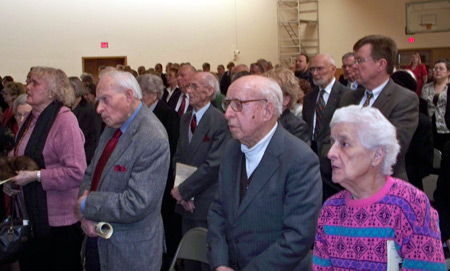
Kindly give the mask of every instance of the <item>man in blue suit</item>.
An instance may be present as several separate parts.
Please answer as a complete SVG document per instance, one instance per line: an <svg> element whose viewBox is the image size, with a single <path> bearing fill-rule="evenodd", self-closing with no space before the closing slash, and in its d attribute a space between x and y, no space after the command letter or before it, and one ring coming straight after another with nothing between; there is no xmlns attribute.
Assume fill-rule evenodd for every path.
<svg viewBox="0 0 450 271"><path fill-rule="evenodd" d="M317 219L322 199L322 185L320 177L318 158L306 143L290 134L277 122L282 110L282 91L276 82L260 76L246 76L235 81L230 87L223 103L225 114L231 134L234 139L229 141L222 157L219 173L219 187L208 214L208 227L209 263L212 270L307 270L311 257L310 252L316 230Z"/></svg>

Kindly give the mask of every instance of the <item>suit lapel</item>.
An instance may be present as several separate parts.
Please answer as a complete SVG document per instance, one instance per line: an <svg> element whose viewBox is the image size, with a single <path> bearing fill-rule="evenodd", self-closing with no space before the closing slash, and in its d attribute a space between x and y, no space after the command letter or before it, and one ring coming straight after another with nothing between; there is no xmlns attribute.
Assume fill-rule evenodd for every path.
<svg viewBox="0 0 450 271"><path fill-rule="evenodd" d="M231 175L232 185L232 209L233 213L231 215L232 218L236 218L239 210L240 184L242 168L242 158L244 154L241 152L239 147L238 147L234 156L235 158L232 163L231 168L234 169L238 169L236 170L232 170L230 171Z"/></svg>
<svg viewBox="0 0 450 271"><path fill-rule="evenodd" d="M337 80L336 80L332 88L326 105L324 110L323 117L323 122L320 128L319 135L325 130L325 131L329 129L327 126L328 125L337 106L338 102L338 96L339 98L342 90L337 86Z"/></svg>
<svg viewBox="0 0 450 271"><path fill-rule="evenodd" d="M389 79L389 81L383 89L373 104L372 107L379 109L382 113L383 112L383 108L386 104L390 104L387 102L390 100L393 93L393 83L391 79Z"/></svg>
<svg viewBox="0 0 450 271"><path fill-rule="evenodd" d="M180 134L179 136L180 144L182 148L182 155L183 159L182 163L190 163L190 160L192 157L192 155L189 155L189 138L188 133L189 133L188 129L190 129L190 122L192 114L192 111L188 111L181 117L180 124ZM189 159L189 160L184 160L184 158Z"/></svg>
<svg viewBox="0 0 450 271"><path fill-rule="evenodd" d="M319 91L316 87L306 98L305 96L304 108L305 106L304 115L304 119L307 123L309 127L309 135L311 136L313 133L313 129L314 125L313 120L314 122L314 116L317 100L318 95Z"/></svg>
<svg viewBox="0 0 450 271"><path fill-rule="evenodd" d="M360 102L364 96L365 92L365 89L359 89L358 91L358 89L353 92L355 92L353 96L352 94L353 102L352 100L351 104L359 105Z"/></svg>
<svg viewBox="0 0 450 271"><path fill-rule="evenodd" d="M272 176L278 169L280 167L279 162L276 158L278 156L277 152L278 146L284 144L280 140L279 136L280 132L280 125L279 125L272 138L258 166L253 173L253 176L247 192L243 199L241 204L238 209L238 214L237 212L236 219L243 212L250 203L257 195L261 189L263 189L265 185L272 177ZM237 176L238 181L240 180L240 176ZM239 189L236 194L237 194L239 198ZM240 187L238 182L237 186Z"/></svg>
<svg viewBox="0 0 450 271"><path fill-rule="evenodd" d="M126 132L121 137L113 152L109 158L103 170L100 182L98 187L100 188L104 178L115 164L132 142L133 137L146 110L149 110L143 105L140 109L135 118L131 123ZM114 132L116 129L110 129Z"/></svg>
<svg viewBox="0 0 450 271"><path fill-rule="evenodd" d="M210 128L210 123L212 106L210 104L210 106L204 114L201 119L193 135L189 144L189 148L188 149L189 153L195 153L201 144L203 140L206 136ZM189 121L190 121L192 117L192 113L189 119ZM188 129L189 130L190 128L190 124L189 122Z"/></svg>

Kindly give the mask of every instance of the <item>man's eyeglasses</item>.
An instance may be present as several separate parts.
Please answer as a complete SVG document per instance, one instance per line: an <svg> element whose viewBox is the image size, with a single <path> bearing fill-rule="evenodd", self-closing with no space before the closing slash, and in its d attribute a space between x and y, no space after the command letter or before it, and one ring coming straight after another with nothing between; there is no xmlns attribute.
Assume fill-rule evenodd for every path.
<svg viewBox="0 0 450 271"><path fill-rule="evenodd" d="M261 99L243 100L231 99L226 99L222 100L222 107L225 112L230 105L232 109L232 110L236 112L241 112L242 110L242 105L246 103L259 101L263 101L267 102L267 100L265 99Z"/></svg>
<svg viewBox="0 0 450 271"><path fill-rule="evenodd" d="M435 67L434 66L433 71L443 71L447 69L444 67Z"/></svg>
<svg viewBox="0 0 450 271"><path fill-rule="evenodd" d="M355 63L356 65L360 65L360 64L368 61L371 59L366 58L358 57L355 58Z"/></svg>

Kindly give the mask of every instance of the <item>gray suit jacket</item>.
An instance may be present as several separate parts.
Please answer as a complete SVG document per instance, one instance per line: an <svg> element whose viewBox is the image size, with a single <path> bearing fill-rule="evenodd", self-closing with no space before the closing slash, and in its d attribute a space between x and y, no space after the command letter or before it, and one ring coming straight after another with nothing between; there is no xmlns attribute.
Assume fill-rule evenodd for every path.
<svg viewBox="0 0 450 271"><path fill-rule="evenodd" d="M243 270L308 270L304 267L310 259L305 257L311 249L316 231L317 220L322 200L322 186L319 170L319 161L308 145L286 131L282 126L278 125L260 163L253 173L252 179L247 192L240 205L239 198L242 159L243 155L240 149L240 143L236 140L231 140L227 145L221 164L219 175L219 187L208 215L208 226L209 264L212 269L222 265Z"/></svg>
<svg viewBox="0 0 450 271"><path fill-rule="evenodd" d="M183 114L180 123L180 133L176 152L172 163L179 162L197 167L196 171L179 186L179 191L184 200L189 200L194 197L195 212L186 212L182 206L178 205L175 210L186 218L197 220L206 220L207 213L217 188L217 184L220 161L226 143L230 136L227 123L222 112L210 105L202 117L190 143L188 136L193 111L189 111Z"/></svg>
<svg viewBox="0 0 450 271"><path fill-rule="evenodd" d="M110 157L103 171L98 189L87 197L83 214L88 220L108 222L112 224L114 232L109 240L98 238L98 246L101 266L101 270L153 270L160 270L163 248L163 226L160 212L163 193L166 181L169 164L169 145L165 129L159 120L147 107L143 105L126 131L121 137L116 147ZM113 128L105 128L100 140L92 161L86 172L80 188L80 195L90 188L94 171L105 146L115 132Z"/></svg>
<svg viewBox="0 0 450 271"><path fill-rule="evenodd" d="M401 149L397 158L397 162L394 168L393 176L403 180L408 181L405 166L405 155L408 149L409 145L418 125L419 113L419 100L415 93L394 83L392 79L389 79L389 81L373 104L373 107L377 108L397 129L397 136ZM342 97L339 107L355 104L359 104L365 94L365 90L355 90L355 91L347 93Z"/></svg>

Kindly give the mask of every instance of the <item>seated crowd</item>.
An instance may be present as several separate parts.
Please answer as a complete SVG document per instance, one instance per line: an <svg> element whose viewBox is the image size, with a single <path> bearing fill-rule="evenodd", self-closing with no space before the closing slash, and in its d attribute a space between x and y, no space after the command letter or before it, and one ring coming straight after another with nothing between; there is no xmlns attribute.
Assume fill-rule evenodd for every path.
<svg viewBox="0 0 450 271"><path fill-rule="evenodd" d="M218 67L215 74L206 62L199 71L189 63L167 63L164 74L161 63L149 69L139 65L136 72L129 66L99 67L98 81L92 74L68 77L61 69L35 66L29 70L25 85L5 75L1 83L0 156L26 156L34 161L40 169L18 170L0 193L0 215L3 220L17 205L34 228L28 249L18 255L18 262L0 266L0 270L168 270L183 234L196 227L207 228L208 264L187 260L177 263L177 270L445 270L444 247L450 247L450 112L449 84L450 63L446 58L435 61L431 80L418 54L413 54L408 70L396 70L397 45L391 38L372 34L356 41L353 51L342 56L343 76L335 78L337 63L330 55L323 53L311 58L304 54L297 55L295 66L289 68L275 67L267 60L260 59L250 65L229 63ZM439 176L433 202L424 194L422 179L433 172ZM101 222L110 223L114 233L109 238L99 235L97 225ZM439 151L442 155L440 171L433 171L433 155ZM0 171L9 166L0 161Z"/></svg>

